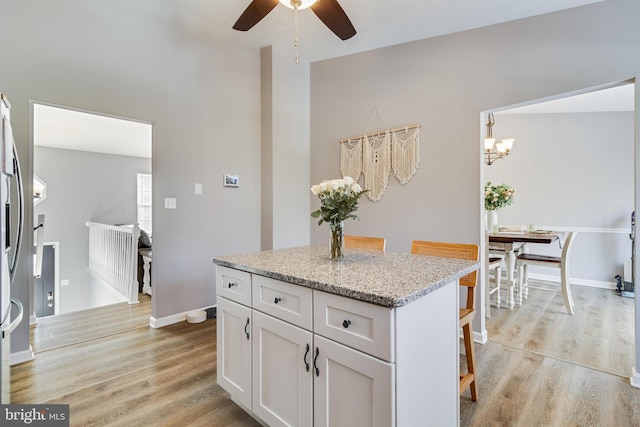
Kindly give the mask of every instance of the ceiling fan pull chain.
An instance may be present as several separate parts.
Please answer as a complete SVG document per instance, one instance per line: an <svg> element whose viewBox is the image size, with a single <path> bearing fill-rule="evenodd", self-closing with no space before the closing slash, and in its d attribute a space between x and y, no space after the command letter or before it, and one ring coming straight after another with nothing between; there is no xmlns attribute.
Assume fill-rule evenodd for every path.
<svg viewBox="0 0 640 427"><path fill-rule="evenodd" d="M299 31L298 16L298 7L296 6L294 10L294 37L295 57L295 61L297 65L299 63L299 59L298 38Z"/></svg>

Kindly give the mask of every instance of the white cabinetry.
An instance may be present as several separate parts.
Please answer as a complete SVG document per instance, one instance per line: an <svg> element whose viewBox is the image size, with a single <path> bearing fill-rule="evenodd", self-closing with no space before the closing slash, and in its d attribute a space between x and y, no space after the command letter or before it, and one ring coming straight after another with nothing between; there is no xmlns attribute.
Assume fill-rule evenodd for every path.
<svg viewBox="0 0 640 427"><path fill-rule="evenodd" d="M349 427L386 427L395 425L394 410L394 366L390 364L315 334L314 343L318 354L314 353L314 426Z"/></svg>
<svg viewBox="0 0 640 427"><path fill-rule="evenodd" d="M366 427L402 427L432 425L444 426L457 425L459 400L458 389L457 286L445 286L410 304L392 309L216 265L216 285L218 300L217 348L218 356L218 383L240 404L257 419L269 426Z"/></svg>
<svg viewBox="0 0 640 427"><path fill-rule="evenodd" d="M253 339L253 399L252 412L270 426L311 426L313 414L313 378L311 374L311 363L312 333L308 331L254 310Z"/></svg>
<svg viewBox="0 0 640 427"><path fill-rule="evenodd" d="M251 408L251 324L252 310L246 307L223 298L219 298L217 309L217 382L239 402L247 408Z"/></svg>

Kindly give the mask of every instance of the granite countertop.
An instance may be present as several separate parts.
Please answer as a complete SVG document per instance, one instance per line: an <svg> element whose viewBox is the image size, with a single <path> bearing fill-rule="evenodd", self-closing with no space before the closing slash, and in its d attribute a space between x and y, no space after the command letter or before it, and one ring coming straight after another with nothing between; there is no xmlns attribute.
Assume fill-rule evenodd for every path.
<svg viewBox="0 0 640 427"><path fill-rule="evenodd" d="M226 256L216 256L212 260L215 264L356 299L387 307L401 307L440 288L451 281L462 277L479 268L480 263L475 261L396 253L386 253L370 250L344 250L344 260L340 262L329 260L329 247L319 246L308 246Z"/></svg>

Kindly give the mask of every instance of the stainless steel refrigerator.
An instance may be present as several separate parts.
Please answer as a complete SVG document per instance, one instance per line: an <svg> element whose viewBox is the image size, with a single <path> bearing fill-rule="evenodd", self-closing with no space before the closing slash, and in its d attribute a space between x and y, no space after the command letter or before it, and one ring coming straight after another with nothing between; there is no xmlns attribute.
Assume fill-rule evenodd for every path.
<svg viewBox="0 0 640 427"><path fill-rule="evenodd" d="M10 121L10 112L11 106L5 95L0 93L1 130L0 135L0 223L1 227L0 246L1 265L0 288L0 313L2 342L0 353L2 363L0 373L0 403L10 403L10 370L9 366L10 350L10 334L22 320L24 310L20 301L11 297L11 284L16 270L22 237L24 210L22 183L19 164Z"/></svg>

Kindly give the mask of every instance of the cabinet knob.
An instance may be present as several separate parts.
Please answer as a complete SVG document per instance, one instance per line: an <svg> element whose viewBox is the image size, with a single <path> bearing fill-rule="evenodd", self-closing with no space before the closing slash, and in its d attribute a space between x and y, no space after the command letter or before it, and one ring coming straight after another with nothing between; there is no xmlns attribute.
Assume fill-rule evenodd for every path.
<svg viewBox="0 0 640 427"><path fill-rule="evenodd" d="M228 288L232 288L233 286L237 286L237 283L231 282L228 283Z"/></svg>
<svg viewBox="0 0 640 427"><path fill-rule="evenodd" d="M345 329L349 327L351 323L351 321L349 320L344 320L342 323L342 325Z"/></svg>
<svg viewBox="0 0 640 427"><path fill-rule="evenodd" d="M283 300L279 297L275 297L274 299L274 303L277 304L281 301Z"/></svg>

